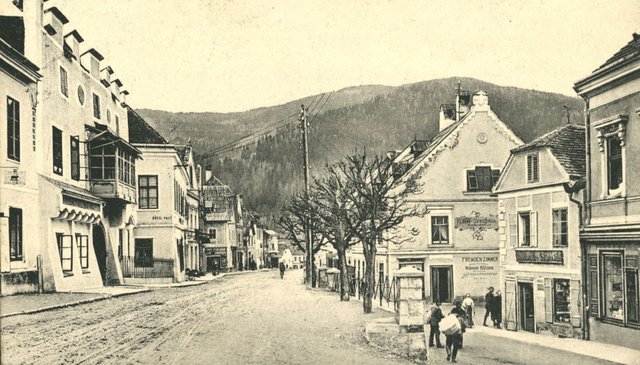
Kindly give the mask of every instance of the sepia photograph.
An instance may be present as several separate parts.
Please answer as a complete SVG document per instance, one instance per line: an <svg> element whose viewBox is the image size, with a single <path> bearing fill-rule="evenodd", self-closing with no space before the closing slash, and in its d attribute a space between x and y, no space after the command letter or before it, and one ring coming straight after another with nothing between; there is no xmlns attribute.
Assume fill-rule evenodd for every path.
<svg viewBox="0 0 640 365"><path fill-rule="evenodd" d="M319 364L640 365L640 3L636 0L418 0L0 0L0 365L143 364L156 365Z"/></svg>

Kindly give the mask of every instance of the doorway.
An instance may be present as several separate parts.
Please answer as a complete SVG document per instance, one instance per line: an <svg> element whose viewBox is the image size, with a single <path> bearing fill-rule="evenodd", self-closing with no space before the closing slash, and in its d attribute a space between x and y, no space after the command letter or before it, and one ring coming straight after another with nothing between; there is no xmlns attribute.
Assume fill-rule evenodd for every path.
<svg viewBox="0 0 640 365"><path fill-rule="evenodd" d="M452 302L453 285L452 278L452 266L431 266L431 285L432 299L434 302L439 301L444 303L448 303Z"/></svg>
<svg viewBox="0 0 640 365"><path fill-rule="evenodd" d="M106 271L107 263L107 255L105 237L104 230L101 224L93 225L92 233L93 247L102 281L104 285L108 284L107 281Z"/></svg>
<svg viewBox="0 0 640 365"><path fill-rule="evenodd" d="M535 332L534 319L534 308L533 285L532 283L528 283L518 282L519 302L519 314L521 326L522 330L531 332Z"/></svg>

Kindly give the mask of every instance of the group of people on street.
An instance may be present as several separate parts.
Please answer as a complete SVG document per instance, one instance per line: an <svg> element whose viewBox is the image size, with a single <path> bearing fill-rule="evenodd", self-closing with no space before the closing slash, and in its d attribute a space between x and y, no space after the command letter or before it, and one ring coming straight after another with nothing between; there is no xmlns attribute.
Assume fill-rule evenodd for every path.
<svg viewBox="0 0 640 365"><path fill-rule="evenodd" d="M484 326L487 326L486 322L488 317L490 316L494 327L497 328L501 328L502 316L502 299L500 290L494 293L494 287L489 287L486 295L485 296L485 308L486 310L483 323Z"/></svg>
<svg viewBox="0 0 640 365"><path fill-rule="evenodd" d="M473 320L475 303L471 297L470 293L466 293L463 301L457 300L453 302L454 306L448 315L455 315L460 323L460 330L454 333L449 334L445 334L446 339L445 346L442 346L440 339L440 323L445 317L442 310L440 301L436 300L432 308L428 322L430 326L429 343L429 347L446 348L447 356L447 361L456 362L457 353L463 346L463 335L467 328L473 328L474 324ZM486 312L484 318L483 325L487 327L486 320L490 316L495 328L501 328L501 321L502 301L500 289L494 293L494 288L489 286L485 299L485 306Z"/></svg>

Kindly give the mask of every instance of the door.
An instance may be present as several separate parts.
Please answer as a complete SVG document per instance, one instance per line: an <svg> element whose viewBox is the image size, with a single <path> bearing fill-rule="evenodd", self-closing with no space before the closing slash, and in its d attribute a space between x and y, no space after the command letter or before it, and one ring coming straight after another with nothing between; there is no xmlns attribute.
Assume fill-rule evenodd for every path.
<svg viewBox="0 0 640 365"><path fill-rule="evenodd" d="M519 317L521 325L521 329L526 331L535 332L534 319L534 308L533 285L532 283L518 283L519 301Z"/></svg>
<svg viewBox="0 0 640 365"><path fill-rule="evenodd" d="M105 237L103 228L101 224L93 225L93 232L92 236L93 242L93 246L99 270L102 280L103 284L108 284L107 281L106 271L107 263L106 264L107 257Z"/></svg>
<svg viewBox="0 0 640 365"><path fill-rule="evenodd" d="M452 284L452 266L431 266L431 279L432 299L434 302L439 301L445 303L452 302L452 295L453 291Z"/></svg>

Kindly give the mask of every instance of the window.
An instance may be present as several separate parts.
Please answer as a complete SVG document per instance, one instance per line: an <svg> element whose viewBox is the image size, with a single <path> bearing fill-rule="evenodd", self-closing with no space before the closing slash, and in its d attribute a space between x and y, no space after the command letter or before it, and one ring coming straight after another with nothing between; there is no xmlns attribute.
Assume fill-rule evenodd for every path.
<svg viewBox="0 0 640 365"><path fill-rule="evenodd" d="M616 136L607 137L607 166L608 188L610 191L619 189L623 180L622 155L622 151L621 140Z"/></svg>
<svg viewBox="0 0 640 365"><path fill-rule="evenodd" d="M63 272L69 272L73 270L73 262L72 258L73 254L72 235L65 235L62 233L56 233L56 237L59 254L61 265Z"/></svg>
<svg viewBox="0 0 640 365"><path fill-rule="evenodd" d="M53 171L55 174L62 175L63 173L63 154L62 135L62 131L56 128L57 127L52 127L52 134L53 156Z"/></svg>
<svg viewBox="0 0 640 365"><path fill-rule="evenodd" d="M111 112L108 108L107 110L107 121L110 122L111 122Z"/></svg>
<svg viewBox="0 0 640 365"><path fill-rule="evenodd" d="M467 192L478 192L491 191L500 176L500 170L493 170L489 167L482 167L478 166L473 170L467 170Z"/></svg>
<svg viewBox="0 0 640 365"><path fill-rule="evenodd" d="M568 244L568 231L567 212L567 208L561 209L553 209L552 214L553 246L560 247L566 247Z"/></svg>
<svg viewBox="0 0 640 365"><path fill-rule="evenodd" d="M70 148L71 164L70 162L71 170L71 175L72 179L76 180L80 180L80 158L79 141L78 137L72 136L70 138Z"/></svg>
<svg viewBox="0 0 640 365"><path fill-rule="evenodd" d="M604 316L613 319L623 320L624 318L623 276L622 269L622 254L603 254L602 258L603 272L604 302L603 301Z"/></svg>
<svg viewBox="0 0 640 365"><path fill-rule="evenodd" d="M20 161L20 103L10 97L7 97L7 117L8 145L7 154L9 159Z"/></svg>
<svg viewBox="0 0 640 365"><path fill-rule="evenodd" d="M95 118L100 119L101 117L100 101L100 97L94 93L93 96L93 113Z"/></svg>
<svg viewBox="0 0 640 365"><path fill-rule="evenodd" d="M216 240L216 229L209 229L209 235L211 240Z"/></svg>
<svg viewBox="0 0 640 365"><path fill-rule="evenodd" d="M448 216L431 216L432 240L432 244L449 244L449 231Z"/></svg>
<svg viewBox="0 0 640 365"><path fill-rule="evenodd" d="M135 239L135 243L134 264L135 267L153 267L153 239Z"/></svg>
<svg viewBox="0 0 640 365"><path fill-rule="evenodd" d="M80 262L82 269L87 269L89 266L88 240L88 236L84 235L76 234L76 243L78 247Z"/></svg>
<svg viewBox="0 0 640 365"><path fill-rule="evenodd" d="M124 232L126 230L122 229L119 229L118 234L118 258L121 259L123 258L123 250Z"/></svg>
<svg viewBox="0 0 640 365"><path fill-rule="evenodd" d="M22 228L23 224L22 213L22 209L9 207L9 237L10 257L10 261L21 261L23 258L23 234Z"/></svg>
<svg viewBox="0 0 640 365"><path fill-rule="evenodd" d="M67 71L62 67L60 67L60 90L62 94L67 98L69 94L68 89L68 78Z"/></svg>
<svg viewBox="0 0 640 365"><path fill-rule="evenodd" d="M135 157L129 153L122 149L118 149L118 178L126 184L134 186L135 184L135 170L134 172Z"/></svg>
<svg viewBox="0 0 640 365"><path fill-rule="evenodd" d="M529 154L531 155L527 155L527 181L530 182L538 182L539 180L539 174L538 155L536 154Z"/></svg>
<svg viewBox="0 0 640 365"><path fill-rule="evenodd" d="M139 209L158 209L158 179L157 175L142 175L138 177L139 195Z"/></svg>
<svg viewBox="0 0 640 365"><path fill-rule="evenodd" d="M85 99L85 95L83 87L80 85L78 85L77 93L78 95L78 100L80 104L80 105L84 105Z"/></svg>
<svg viewBox="0 0 640 365"><path fill-rule="evenodd" d="M553 284L553 322L564 322L569 323L571 318L569 305L570 303L570 281L566 279L554 279Z"/></svg>
<svg viewBox="0 0 640 365"><path fill-rule="evenodd" d="M525 212L519 213L518 218L518 231L519 247L537 247L537 213L532 211L533 212Z"/></svg>
<svg viewBox="0 0 640 365"><path fill-rule="evenodd" d="M120 134L120 123L119 118L116 114L115 118L116 128L116 132L119 136Z"/></svg>
<svg viewBox="0 0 640 365"><path fill-rule="evenodd" d="M90 179L95 180L114 180L116 177L115 165L116 157L116 149L113 144L108 144L104 146L92 147L90 154Z"/></svg>

